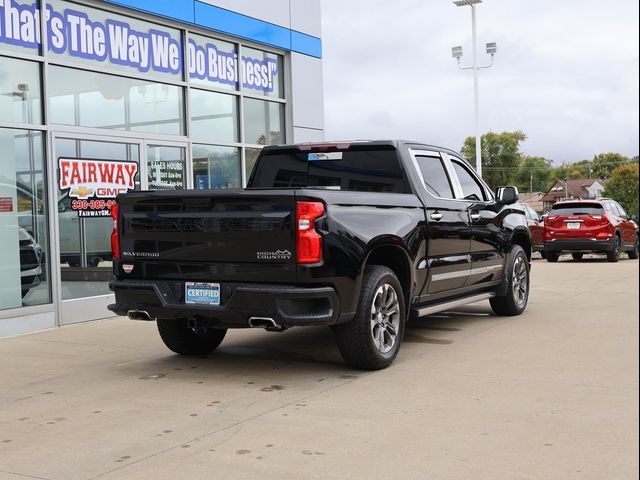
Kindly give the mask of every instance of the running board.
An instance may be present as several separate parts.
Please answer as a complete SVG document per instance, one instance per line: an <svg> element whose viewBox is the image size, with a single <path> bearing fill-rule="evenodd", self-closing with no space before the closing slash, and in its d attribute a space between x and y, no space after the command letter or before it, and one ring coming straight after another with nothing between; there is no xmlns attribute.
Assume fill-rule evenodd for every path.
<svg viewBox="0 0 640 480"><path fill-rule="evenodd" d="M422 307L416 308L413 310L418 318L420 317L440 312L476 302L489 299L495 297L495 292L485 292L487 293L478 294L464 297L449 301L434 304Z"/></svg>

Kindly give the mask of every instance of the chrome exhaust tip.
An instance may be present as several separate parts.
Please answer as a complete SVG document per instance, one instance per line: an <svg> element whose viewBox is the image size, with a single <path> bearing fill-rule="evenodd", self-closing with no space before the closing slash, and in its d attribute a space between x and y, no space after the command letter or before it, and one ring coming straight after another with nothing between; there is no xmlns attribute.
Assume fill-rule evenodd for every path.
<svg viewBox="0 0 640 480"><path fill-rule="evenodd" d="M248 321L250 328L258 328L271 329L278 330L282 328L271 318L267 317L250 317Z"/></svg>
<svg viewBox="0 0 640 480"><path fill-rule="evenodd" d="M135 310L129 310L127 313L128 318L132 320L152 321L155 319L151 318L151 317L147 311Z"/></svg>

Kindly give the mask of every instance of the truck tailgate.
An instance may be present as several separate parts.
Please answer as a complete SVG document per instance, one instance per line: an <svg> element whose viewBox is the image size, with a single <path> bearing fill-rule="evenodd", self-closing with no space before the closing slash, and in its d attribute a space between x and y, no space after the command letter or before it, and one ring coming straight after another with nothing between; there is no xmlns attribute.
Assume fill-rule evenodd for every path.
<svg viewBox="0 0 640 480"><path fill-rule="evenodd" d="M233 190L197 190L187 191L134 192L119 198L121 260L117 275L122 278L171 279L225 281L235 281L248 278L265 282L296 282L295 242L293 226L296 206L294 190L272 190L268 192ZM134 265L129 274L121 271L123 264Z"/></svg>

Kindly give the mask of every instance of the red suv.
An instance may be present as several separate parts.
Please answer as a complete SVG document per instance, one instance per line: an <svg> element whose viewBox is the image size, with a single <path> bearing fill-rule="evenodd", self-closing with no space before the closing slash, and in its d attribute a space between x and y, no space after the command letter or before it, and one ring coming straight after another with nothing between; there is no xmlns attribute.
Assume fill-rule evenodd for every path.
<svg viewBox="0 0 640 480"><path fill-rule="evenodd" d="M617 262L621 251L627 251L630 258L637 259L639 252L638 226L634 221L630 220L622 207L615 201L608 199L597 200L576 200L557 202L544 220L544 245L547 261L556 262L561 253L571 253L574 259L578 260L582 258L583 254L593 252L606 253L609 262Z"/></svg>
<svg viewBox="0 0 640 480"><path fill-rule="evenodd" d="M532 251L535 252L539 252L543 258L545 258L544 243L544 222L542 217L527 203L519 203L518 205L522 208L527 218L528 227L531 235Z"/></svg>

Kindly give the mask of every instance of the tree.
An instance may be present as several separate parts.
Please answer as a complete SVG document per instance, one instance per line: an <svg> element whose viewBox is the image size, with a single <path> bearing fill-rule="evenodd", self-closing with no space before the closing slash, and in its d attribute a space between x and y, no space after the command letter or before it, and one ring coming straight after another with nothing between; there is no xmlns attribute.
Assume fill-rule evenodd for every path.
<svg viewBox="0 0 640 480"><path fill-rule="evenodd" d="M522 161L514 179L516 185L520 191L547 191L549 180L552 170L552 161L541 157L523 156Z"/></svg>
<svg viewBox="0 0 640 480"><path fill-rule="evenodd" d="M630 162L629 158L621 154L610 152L608 153L602 153L594 156L593 160L591 162L592 173L591 174L591 178L609 178L614 170L620 166Z"/></svg>
<svg viewBox="0 0 640 480"><path fill-rule="evenodd" d="M481 140L481 159L483 167L483 179L493 188L498 186L511 185L521 163L520 143L526 139L526 135L521 131L505 131L500 133L490 132L482 135ZM467 137L465 140L461 149L461 153L475 166L475 137Z"/></svg>
<svg viewBox="0 0 640 480"><path fill-rule="evenodd" d="M609 178L613 170L618 167L634 161L619 153L602 153L594 156L592 160L582 160L570 163L564 163L552 170L549 179L551 184L557 180L569 179L586 178L600 179Z"/></svg>
<svg viewBox="0 0 640 480"><path fill-rule="evenodd" d="M572 179L583 178L587 178L589 175L585 176L585 169L581 168L581 164L576 165L575 163L562 163L561 165L553 169L552 170L549 177L550 184L552 184L557 180ZM547 185L550 187L552 185Z"/></svg>
<svg viewBox="0 0 640 480"><path fill-rule="evenodd" d="M626 164L618 167L612 171L602 195L612 198L621 204L628 214L637 217L639 213L639 165L637 164Z"/></svg>

